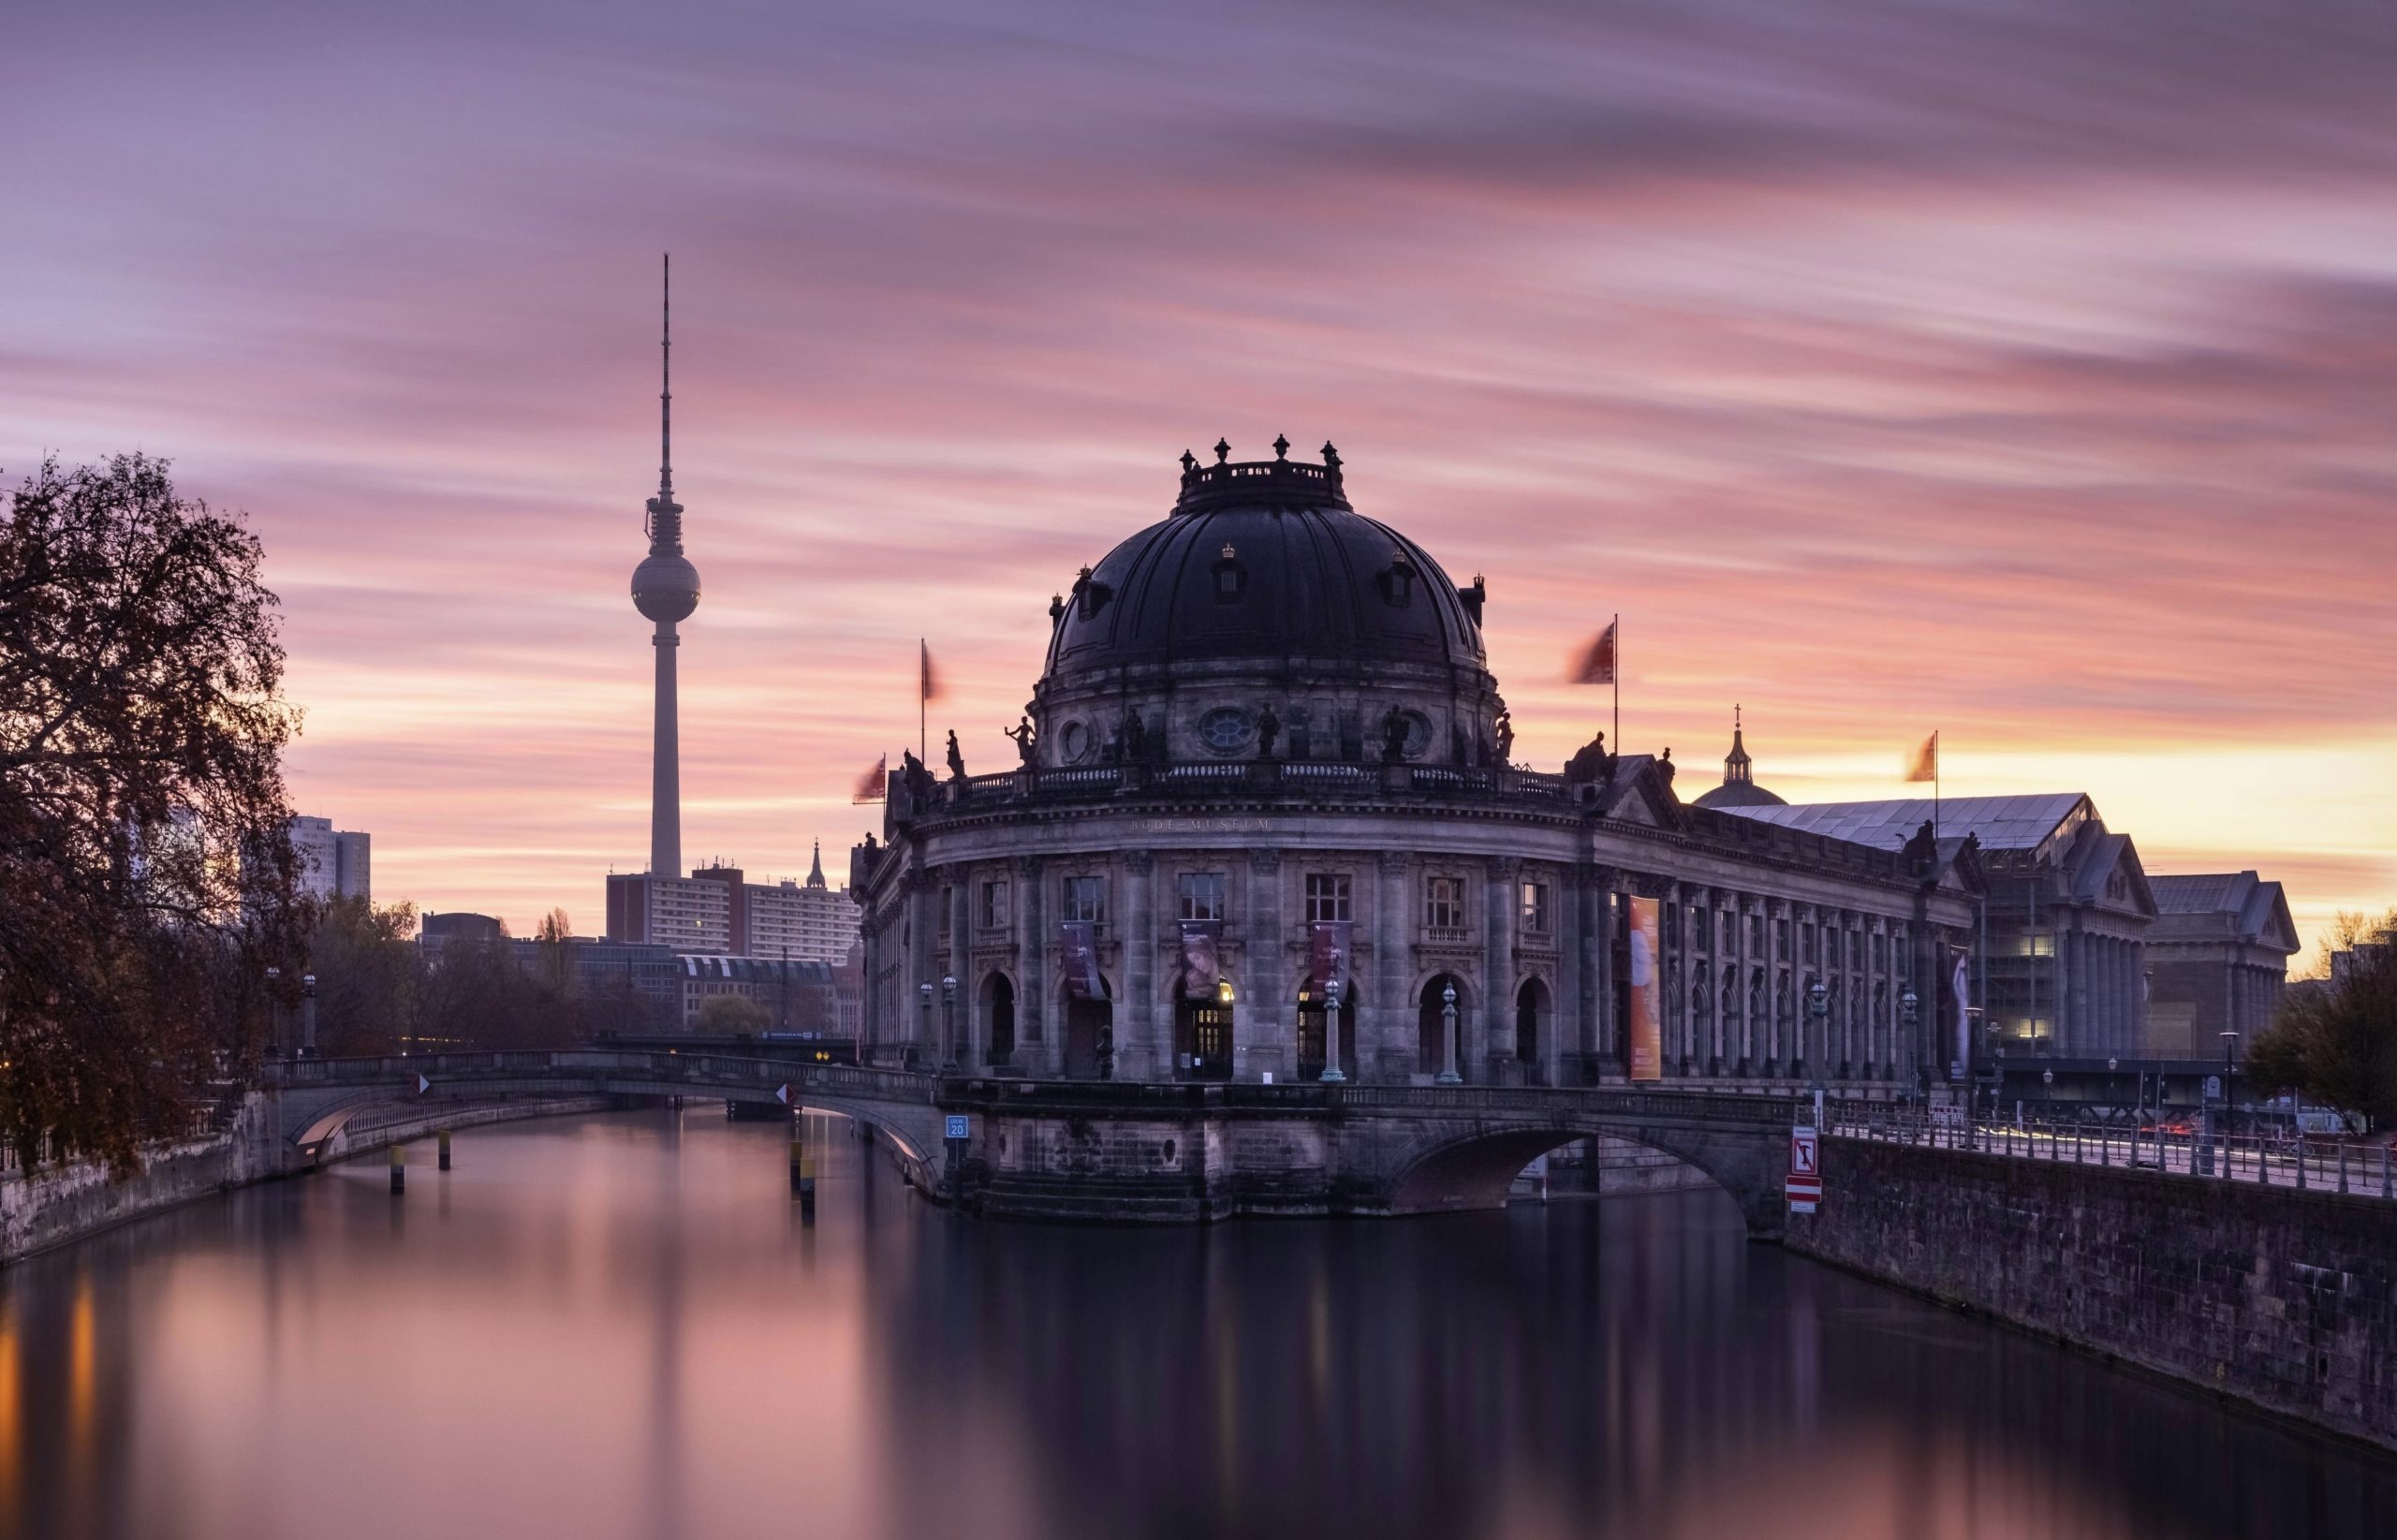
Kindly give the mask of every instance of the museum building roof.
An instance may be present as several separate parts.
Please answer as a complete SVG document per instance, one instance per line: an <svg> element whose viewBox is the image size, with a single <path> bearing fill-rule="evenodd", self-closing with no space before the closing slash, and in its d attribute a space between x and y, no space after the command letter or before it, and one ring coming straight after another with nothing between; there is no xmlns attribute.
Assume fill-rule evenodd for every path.
<svg viewBox="0 0 2397 1540"><path fill-rule="evenodd" d="M1389 663L1485 675L1485 657L1479 624L1482 584L1461 590L1423 548L1393 528L1355 512L1346 497L1341 457L1329 443L1321 464L1289 461L1287 439L1276 439L1272 462L1230 462L1228 443L1217 442L1213 464L1185 453L1179 498L1168 518L1125 538L1053 602L1054 626L1043 684L1146 667L1205 663L1307 664L1318 678L1326 665Z"/></svg>

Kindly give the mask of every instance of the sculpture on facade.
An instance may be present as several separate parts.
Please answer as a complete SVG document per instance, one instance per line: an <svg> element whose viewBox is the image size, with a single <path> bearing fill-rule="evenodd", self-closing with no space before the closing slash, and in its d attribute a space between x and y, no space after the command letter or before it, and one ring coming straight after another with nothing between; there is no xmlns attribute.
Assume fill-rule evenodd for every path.
<svg viewBox="0 0 2397 1540"><path fill-rule="evenodd" d="M1257 723L1259 758L1273 758L1275 744L1283 724L1269 702L1261 708Z"/></svg>
<svg viewBox="0 0 2397 1540"><path fill-rule="evenodd" d="M1502 706L1495 719L1494 726L1495 736L1494 751L1497 761L1502 765L1511 763L1511 751L1514 743L1515 734L1509 711Z"/></svg>
<svg viewBox="0 0 2397 1540"><path fill-rule="evenodd" d="M1385 763L1398 763L1405 757L1409 724L1404 712L1393 706L1383 719L1382 758Z"/></svg>
<svg viewBox="0 0 2397 1540"><path fill-rule="evenodd" d="M966 770L956 731L952 728L947 735L946 757L952 780L961 782L966 779Z"/></svg>
<svg viewBox="0 0 2397 1540"><path fill-rule="evenodd" d="M1027 714L1023 714L1016 727L1003 730L1003 735L1014 741L1018 747L1022 765L1028 767L1034 763L1037 741L1037 731Z"/></svg>

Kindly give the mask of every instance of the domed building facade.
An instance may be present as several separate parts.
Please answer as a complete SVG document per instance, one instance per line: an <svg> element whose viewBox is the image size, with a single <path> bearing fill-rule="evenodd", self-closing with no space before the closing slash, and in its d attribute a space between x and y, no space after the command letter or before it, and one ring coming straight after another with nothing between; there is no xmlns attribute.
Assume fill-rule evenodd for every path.
<svg viewBox="0 0 2397 1540"><path fill-rule="evenodd" d="M1892 1091L1947 1072L1936 1042L1953 959L1966 944L1978 876L1972 842L1931 835L1895 852L1774 827L1680 801L1669 755L1610 754L1600 737L1554 771L1513 764L1514 726L1481 643L1486 583L1458 584L1426 549L1353 507L1339 454L1295 462L1277 439L1272 461L1184 460L1178 499L1165 519L1133 534L1054 598L1046 664L1016 732L1022 764L996 774L936 776L912 760L891 778L883 831L851 852L866 950L865 1052L874 1061L1032 1078L1566 1085L1690 1078L1759 1087L1825 1079Z"/></svg>

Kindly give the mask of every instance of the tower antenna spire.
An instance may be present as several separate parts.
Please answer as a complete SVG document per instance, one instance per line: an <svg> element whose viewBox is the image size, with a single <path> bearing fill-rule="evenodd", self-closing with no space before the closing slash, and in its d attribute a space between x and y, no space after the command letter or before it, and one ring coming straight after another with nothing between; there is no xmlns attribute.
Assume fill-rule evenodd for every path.
<svg viewBox="0 0 2397 1540"><path fill-rule="evenodd" d="M661 337L661 447L660 499L669 504L672 500L670 453L670 253L662 254Z"/></svg>

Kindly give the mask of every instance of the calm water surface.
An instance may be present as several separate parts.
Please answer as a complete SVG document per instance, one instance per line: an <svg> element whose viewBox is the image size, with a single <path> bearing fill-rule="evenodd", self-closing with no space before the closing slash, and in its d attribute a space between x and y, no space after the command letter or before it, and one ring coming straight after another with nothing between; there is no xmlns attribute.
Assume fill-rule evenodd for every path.
<svg viewBox="0 0 2397 1540"><path fill-rule="evenodd" d="M1728 1201L1706 1193L1397 1223L1242 1224L1208 1231L1114 1231L975 1224L926 1207L846 1138L831 1140L816 1224L803 1226L787 1195L782 1131L694 1107L463 1133L452 1174L436 1176L423 1146L396 1202L381 1165L360 1165L182 1210L0 1273L0 1535L431 1540L431 1536L903 1536L947 1540L1213 1535L1964 1537L2397 1535L2397 1464L2307 1439L1745 1241Z"/></svg>

